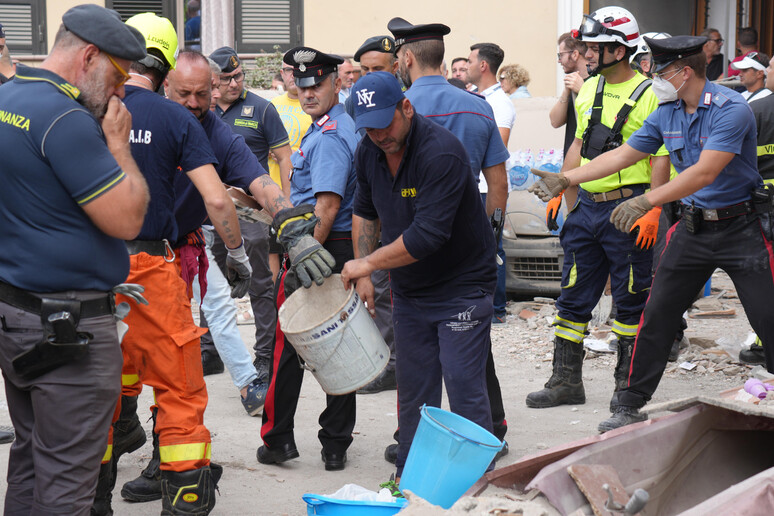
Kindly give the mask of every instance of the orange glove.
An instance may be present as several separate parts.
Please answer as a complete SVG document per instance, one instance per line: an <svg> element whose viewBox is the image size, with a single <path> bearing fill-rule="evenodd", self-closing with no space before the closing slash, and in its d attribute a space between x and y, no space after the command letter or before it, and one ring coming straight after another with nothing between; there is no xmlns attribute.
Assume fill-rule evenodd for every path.
<svg viewBox="0 0 774 516"><path fill-rule="evenodd" d="M662 209L661 207L654 207L644 215L635 221L631 228L630 232L638 230L636 245L645 250L648 249L654 245L656 238L659 224L659 220Z"/></svg>
<svg viewBox="0 0 774 516"><path fill-rule="evenodd" d="M564 192L564 189L555 197L548 201L546 211L546 223L549 230L557 230L558 228L557 220L559 213Z"/></svg>

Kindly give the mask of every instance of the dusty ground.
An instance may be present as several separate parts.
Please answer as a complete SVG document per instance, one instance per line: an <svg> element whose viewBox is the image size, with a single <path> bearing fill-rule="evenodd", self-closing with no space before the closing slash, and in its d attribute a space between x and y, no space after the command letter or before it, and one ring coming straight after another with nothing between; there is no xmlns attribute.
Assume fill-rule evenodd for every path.
<svg viewBox="0 0 774 516"><path fill-rule="evenodd" d="M255 454L260 442L260 418L247 417L228 373L207 377L210 400L205 422L212 432L213 460L222 464L225 469L214 514L233 515L306 515L306 507L301 498L302 493L332 493L345 483L356 483L373 490L395 470L383 458L384 447L391 442L396 423L396 391L358 396L358 419L346 469L340 472L326 472L320 458L320 444L316 437L318 416L324 402L324 395L311 374L307 373L296 419L296 438L301 457L280 466L265 466L258 463ZM492 329L493 346L509 424L508 440L511 452L499 464L506 465L518 460L521 456L596 433L596 425L608 415L608 404L613 387L612 370L615 364L615 355L588 353L584 367L587 401L585 405L538 410L526 408L524 401L526 394L541 387L550 374L551 340L552 330L546 322L552 311L549 303L540 311L540 305L511 302L507 326ZM680 362L688 355L698 366L689 372L671 365L652 401L657 402L690 395L698 390L710 393L741 385L750 370L714 353L702 353L703 347L692 346L682 356ZM735 354L749 334L750 329L728 277L718 271L713 278L713 295L723 308L735 308L736 316L719 318L689 318L688 336L696 343L711 347L718 338ZM151 453L150 438L145 447L121 459L113 506L116 516L156 514L160 513L160 502L130 504L122 501L119 494L122 483L137 477ZM151 393L147 388L140 399L141 420L151 402ZM3 396L0 400L0 425L11 424ZM540 315L524 320L518 317L524 308L537 308ZM0 464L7 464L9 446L0 444ZM251 327L239 326L245 341L250 343ZM0 498L5 494L5 482L0 480ZM145 429L150 432L150 422L144 422Z"/></svg>

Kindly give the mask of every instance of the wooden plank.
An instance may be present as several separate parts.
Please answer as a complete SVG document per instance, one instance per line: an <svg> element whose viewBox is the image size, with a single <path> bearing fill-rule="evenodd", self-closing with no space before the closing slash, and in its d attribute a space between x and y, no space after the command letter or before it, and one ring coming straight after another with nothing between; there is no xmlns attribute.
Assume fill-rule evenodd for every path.
<svg viewBox="0 0 774 516"><path fill-rule="evenodd" d="M611 465L587 464L577 464L567 467L568 472L589 502L595 516L608 516L612 513L604 508L609 496L602 486L606 484L610 487L614 501L624 505L628 502L629 498L616 471Z"/></svg>
<svg viewBox="0 0 774 516"><path fill-rule="evenodd" d="M689 314L689 318L704 318L717 317L721 318L728 317L732 317L736 315L735 309L729 309L727 310L718 310L697 312L693 312Z"/></svg>

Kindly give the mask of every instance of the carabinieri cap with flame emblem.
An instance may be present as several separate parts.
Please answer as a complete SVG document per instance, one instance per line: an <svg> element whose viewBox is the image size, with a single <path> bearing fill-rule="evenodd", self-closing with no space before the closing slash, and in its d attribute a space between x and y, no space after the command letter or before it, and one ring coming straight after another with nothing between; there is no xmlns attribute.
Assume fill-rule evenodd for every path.
<svg viewBox="0 0 774 516"><path fill-rule="evenodd" d="M339 64L343 63L344 59L337 55L331 54L326 54L310 47L296 47L286 52L283 57L283 62L289 65L293 66L296 85L302 88L307 88L315 85L322 81L329 74L336 71Z"/></svg>

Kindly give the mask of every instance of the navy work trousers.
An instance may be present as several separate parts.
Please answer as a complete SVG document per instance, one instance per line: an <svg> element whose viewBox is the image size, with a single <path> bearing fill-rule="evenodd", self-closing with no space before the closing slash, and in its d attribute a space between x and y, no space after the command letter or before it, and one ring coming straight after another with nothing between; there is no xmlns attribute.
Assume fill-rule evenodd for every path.
<svg viewBox="0 0 774 516"><path fill-rule="evenodd" d="M610 276L613 299L617 308L616 322L627 327L635 329L646 301L651 282L652 250L642 250L635 246L636 236L619 231L608 221L614 208L629 199L599 202L589 199L585 191L579 190L577 205L568 215L561 232L560 238L564 253L561 294L556 303L559 318L573 323L586 324L591 318L591 314L599 299ZM644 186L627 186L638 195L644 192Z"/></svg>
<svg viewBox="0 0 774 516"><path fill-rule="evenodd" d="M449 299L437 298L410 298L393 292L393 315L396 349L396 374L398 385L400 435L397 462L397 476L401 475L420 417L420 407L424 404L440 408L442 395L442 380L446 387L451 411L472 421L492 432L492 419L486 381L487 358L491 347L490 333L493 311L492 294L476 290L467 295Z"/></svg>
<svg viewBox="0 0 774 516"><path fill-rule="evenodd" d="M652 291L646 305L638 331L632 358L628 387L618 393L619 404L640 408L649 400L660 382L675 335L680 328L683 313L690 307L696 295L716 268L721 268L731 277L752 328L763 342L767 369L774 372L774 319L771 315L771 303L774 298L774 253L769 229L770 217L752 214L719 221L703 221L700 231L695 235L687 231L685 223L681 221L671 228L654 278Z"/></svg>
<svg viewBox="0 0 774 516"><path fill-rule="evenodd" d="M262 418L261 436L267 447L271 448L289 444L295 445L294 434L294 419L304 375L304 371L299 364L299 358L291 343L285 338L278 322L276 328L276 337L272 351L270 383ZM317 435L326 453L343 454L351 444L356 415L356 396L354 392L343 395L326 395L326 407L319 417L320 430ZM331 232L324 246L333 256L337 262L332 272L339 273L345 262L353 258L353 248L350 234L343 232ZM278 309L291 294L299 288L303 288L296 278L294 271L290 270L280 275L277 285L277 305ZM325 281L339 281L336 279L329 279Z"/></svg>

